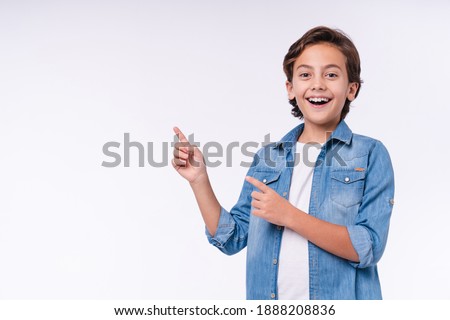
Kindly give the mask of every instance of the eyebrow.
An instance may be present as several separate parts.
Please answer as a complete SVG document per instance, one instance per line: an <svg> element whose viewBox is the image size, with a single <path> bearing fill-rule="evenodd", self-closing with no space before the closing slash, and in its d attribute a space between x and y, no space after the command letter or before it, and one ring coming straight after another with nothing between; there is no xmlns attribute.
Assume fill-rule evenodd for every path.
<svg viewBox="0 0 450 320"><path fill-rule="evenodd" d="M338 68L336 69L342 70L338 65L334 64L329 64L325 66L324 69L334 68ZM302 64L297 67L297 71L300 68L313 69L313 67L309 65Z"/></svg>

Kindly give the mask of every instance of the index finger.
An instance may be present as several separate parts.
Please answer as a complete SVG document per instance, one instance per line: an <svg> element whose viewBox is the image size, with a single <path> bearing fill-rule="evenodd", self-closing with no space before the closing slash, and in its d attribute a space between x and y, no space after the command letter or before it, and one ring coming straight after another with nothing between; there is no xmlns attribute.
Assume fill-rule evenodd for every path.
<svg viewBox="0 0 450 320"><path fill-rule="evenodd" d="M250 176L246 176L246 181L250 183L260 190L260 191L264 193L268 192L271 188L262 182L258 180L257 179Z"/></svg>
<svg viewBox="0 0 450 320"><path fill-rule="evenodd" d="M188 141L185 136L178 127L174 126L176 127L173 127L173 130L177 136L179 140L179 141L184 142L188 142Z"/></svg>

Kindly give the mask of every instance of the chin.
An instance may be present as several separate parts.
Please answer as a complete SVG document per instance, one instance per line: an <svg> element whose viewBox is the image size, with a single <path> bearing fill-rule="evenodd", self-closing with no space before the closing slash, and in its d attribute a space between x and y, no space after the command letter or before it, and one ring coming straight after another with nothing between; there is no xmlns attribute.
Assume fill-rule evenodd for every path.
<svg viewBox="0 0 450 320"><path fill-rule="evenodd" d="M304 120L306 123L308 122L312 124L321 125L323 125L336 124L340 122L340 115L336 117L326 117L316 115L310 116L305 116L304 114Z"/></svg>

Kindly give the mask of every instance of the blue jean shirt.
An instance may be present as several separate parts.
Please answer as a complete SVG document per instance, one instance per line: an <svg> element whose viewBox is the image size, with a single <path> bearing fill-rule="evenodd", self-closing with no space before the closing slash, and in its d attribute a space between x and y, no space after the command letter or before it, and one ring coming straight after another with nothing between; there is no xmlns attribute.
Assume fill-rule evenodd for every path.
<svg viewBox="0 0 450 320"><path fill-rule="evenodd" d="M386 246L390 218L394 201L394 175L389 153L380 141L352 133L345 121L341 121L322 148L315 164L310 200L309 214L326 221L336 224L346 226L353 246L359 256L359 262L355 263L332 254L308 242L310 299L382 299L382 294L377 269L377 263L380 259ZM247 246L247 261L246 284L247 299L277 299L278 260L280 251L283 228L251 214L251 194L256 187L245 181L237 203L228 212L222 206L217 230L213 238L206 229L208 240L222 252L229 255L235 254ZM248 174L265 183L273 189L281 196L288 199L293 168L296 143L305 126L302 122L279 141L263 147L255 155Z"/></svg>

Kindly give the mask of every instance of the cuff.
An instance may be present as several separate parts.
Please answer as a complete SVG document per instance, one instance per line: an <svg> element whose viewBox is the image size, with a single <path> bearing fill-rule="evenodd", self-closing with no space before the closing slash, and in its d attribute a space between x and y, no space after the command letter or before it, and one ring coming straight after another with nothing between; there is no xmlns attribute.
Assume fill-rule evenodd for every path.
<svg viewBox="0 0 450 320"><path fill-rule="evenodd" d="M219 248L223 248L232 235L235 228L235 223L230 213L221 206L221 210L218 224L215 235L213 237L205 226L205 233L209 242L213 245Z"/></svg>
<svg viewBox="0 0 450 320"><path fill-rule="evenodd" d="M359 259L358 263L354 262L350 262L350 264L357 268L363 268L368 267L373 260L372 240L369 233L366 228L357 225L355 226L348 226L347 229L353 246L358 255Z"/></svg>

